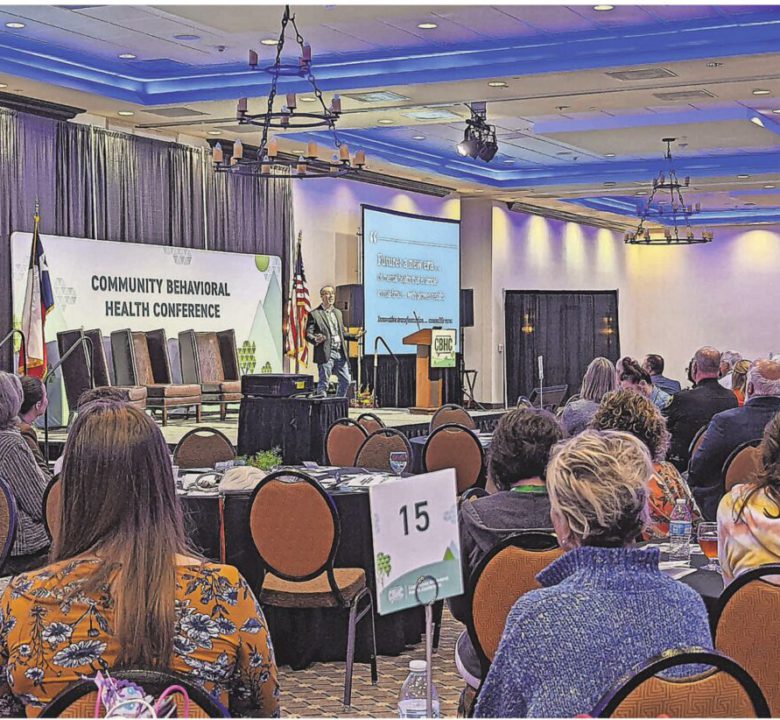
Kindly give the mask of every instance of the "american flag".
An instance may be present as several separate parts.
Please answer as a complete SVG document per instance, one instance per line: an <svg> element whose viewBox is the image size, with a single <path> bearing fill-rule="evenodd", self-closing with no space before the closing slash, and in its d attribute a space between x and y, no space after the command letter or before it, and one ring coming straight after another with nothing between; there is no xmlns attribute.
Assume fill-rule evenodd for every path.
<svg viewBox="0 0 780 720"><path fill-rule="evenodd" d="M19 355L19 373L24 371L26 350L27 374L40 378L44 376L47 366L45 331L46 316L54 308L54 299L49 272L43 247L39 235L40 216L36 205L31 252L22 315L21 329L25 337L26 349L21 347Z"/></svg>
<svg viewBox="0 0 780 720"><path fill-rule="evenodd" d="M311 311L310 296L307 288L301 248L301 237L299 233L296 249L295 266L290 296L288 301L287 314L287 329L286 340L288 356L294 358L305 366L308 360L308 344L306 338L306 328L308 316Z"/></svg>

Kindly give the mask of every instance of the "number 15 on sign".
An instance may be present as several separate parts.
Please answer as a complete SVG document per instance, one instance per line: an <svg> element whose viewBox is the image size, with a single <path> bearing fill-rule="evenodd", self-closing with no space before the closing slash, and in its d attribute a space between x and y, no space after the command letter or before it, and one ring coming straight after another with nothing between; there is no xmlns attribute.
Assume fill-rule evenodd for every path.
<svg viewBox="0 0 780 720"><path fill-rule="evenodd" d="M431 473L395 480L370 487L369 492L371 509L378 606L381 615L419 605L414 589L420 577L433 576L438 584L438 599L461 594L463 590L457 517L456 476L452 468ZM430 586L418 599L424 602L431 600L432 592Z"/></svg>

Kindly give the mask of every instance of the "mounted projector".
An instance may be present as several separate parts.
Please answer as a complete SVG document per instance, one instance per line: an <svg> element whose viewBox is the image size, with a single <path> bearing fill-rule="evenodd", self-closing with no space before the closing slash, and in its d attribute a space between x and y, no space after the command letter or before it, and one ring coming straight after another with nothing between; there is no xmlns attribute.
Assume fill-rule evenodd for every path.
<svg viewBox="0 0 780 720"><path fill-rule="evenodd" d="M457 144L457 150L460 155L465 157L478 158L486 162L490 162L498 151L495 126L489 125L486 121L486 101L470 103L471 117L466 120L466 127L463 140Z"/></svg>

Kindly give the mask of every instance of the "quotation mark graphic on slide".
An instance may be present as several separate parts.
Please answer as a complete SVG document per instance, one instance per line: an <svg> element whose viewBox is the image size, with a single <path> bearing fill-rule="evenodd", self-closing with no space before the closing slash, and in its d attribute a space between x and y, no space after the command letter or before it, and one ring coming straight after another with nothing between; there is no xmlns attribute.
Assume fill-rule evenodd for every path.
<svg viewBox="0 0 780 720"><path fill-rule="evenodd" d="M374 231L372 231L369 235L369 242L375 245L378 241L378 233Z"/></svg>

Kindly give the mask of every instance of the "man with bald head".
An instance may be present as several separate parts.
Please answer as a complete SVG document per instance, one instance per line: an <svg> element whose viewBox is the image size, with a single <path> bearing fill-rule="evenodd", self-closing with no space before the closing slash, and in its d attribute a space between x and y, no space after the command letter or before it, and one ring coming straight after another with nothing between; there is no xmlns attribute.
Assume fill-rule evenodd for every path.
<svg viewBox="0 0 780 720"><path fill-rule="evenodd" d="M718 504L725 491L721 468L731 452L743 443L761 438L766 425L780 409L780 360L759 359L749 369L747 378L746 399L744 406L719 413L712 418L699 446L691 459L688 481L705 519L715 521Z"/></svg>
<svg viewBox="0 0 780 720"><path fill-rule="evenodd" d="M689 462L689 447L697 431L708 423L715 414L738 406L738 401L733 392L721 386L718 382L721 354L715 347L705 346L697 350L691 364L691 377L696 385L692 388L676 393L666 410L668 429L672 436L669 454L669 459L681 471L686 470Z"/></svg>

